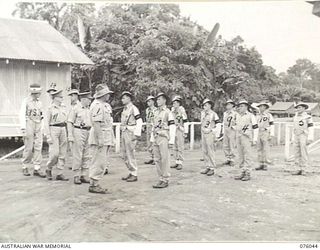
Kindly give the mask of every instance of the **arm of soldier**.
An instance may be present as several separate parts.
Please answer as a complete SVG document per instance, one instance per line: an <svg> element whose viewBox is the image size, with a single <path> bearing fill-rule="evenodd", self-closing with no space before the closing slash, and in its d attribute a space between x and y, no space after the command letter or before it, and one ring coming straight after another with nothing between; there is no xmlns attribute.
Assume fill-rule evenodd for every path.
<svg viewBox="0 0 320 250"><path fill-rule="evenodd" d="M176 127L173 114L171 113L173 112L169 112L168 118L169 132L169 144L173 145L175 142Z"/></svg>
<svg viewBox="0 0 320 250"><path fill-rule="evenodd" d="M99 147L103 147L104 143L102 133L101 122L103 121L104 117L103 110L101 106L102 105L95 105L90 109L91 119L93 129L94 133L94 137L98 143L98 144Z"/></svg>
<svg viewBox="0 0 320 250"><path fill-rule="evenodd" d="M140 112L137 107L134 107L133 110L133 114L136 121L136 125L134 131L134 135L138 137L140 137L141 136L143 121L141 117Z"/></svg>
<svg viewBox="0 0 320 250"><path fill-rule="evenodd" d="M182 116L184 128L184 132L185 136L189 133L189 128L188 119L185 109L183 108L182 112Z"/></svg>
<svg viewBox="0 0 320 250"><path fill-rule="evenodd" d="M74 140L74 124L76 116L76 111L73 107L73 109L71 109L68 115L67 123L68 139L69 142L73 142Z"/></svg>
<svg viewBox="0 0 320 250"><path fill-rule="evenodd" d="M258 126L256 118L252 113L251 118L251 120L253 132L253 140L252 142L254 146L257 142L258 136L259 129L258 131Z"/></svg>
<svg viewBox="0 0 320 250"><path fill-rule="evenodd" d="M27 103L26 105L27 100L25 98L22 102L19 115L20 126L23 136L25 136L26 122L26 115Z"/></svg>
<svg viewBox="0 0 320 250"><path fill-rule="evenodd" d="M275 136L275 131L274 120L272 114L269 114L269 118L270 132L270 136L273 137Z"/></svg>
<svg viewBox="0 0 320 250"><path fill-rule="evenodd" d="M220 120L218 115L216 113L214 118L215 130L215 138L217 139L221 137L222 131L222 124Z"/></svg>
<svg viewBox="0 0 320 250"><path fill-rule="evenodd" d="M52 141L50 130L50 123L52 115L51 109L49 108L47 112L47 115L45 116L44 123L44 135L46 136L48 144L49 142L49 145Z"/></svg>
<svg viewBox="0 0 320 250"><path fill-rule="evenodd" d="M308 143L309 143L314 140L314 129L312 116L310 116L307 118L308 134Z"/></svg>

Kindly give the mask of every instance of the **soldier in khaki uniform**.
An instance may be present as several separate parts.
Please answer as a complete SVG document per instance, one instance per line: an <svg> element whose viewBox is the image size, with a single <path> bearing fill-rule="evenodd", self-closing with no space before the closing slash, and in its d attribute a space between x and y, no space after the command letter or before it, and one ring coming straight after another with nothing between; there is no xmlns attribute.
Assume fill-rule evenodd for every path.
<svg viewBox="0 0 320 250"><path fill-rule="evenodd" d="M170 175L169 172L170 162L170 158L169 145L174 145L175 135L175 127L174 118L172 112L167 108L166 104L168 97L164 93L160 93L156 96L157 104L157 108L155 112L154 117L152 133L151 138L151 142L153 142L154 152L154 158L159 178L159 182L152 187L155 188L164 188L168 187L169 179Z"/></svg>
<svg viewBox="0 0 320 250"><path fill-rule="evenodd" d="M150 154L151 158L150 160L143 162L146 164L150 164L155 165L154 160L153 147L153 143L150 141L151 137L152 130L153 124L154 114L156 109L155 104L155 97L153 96L148 96L146 102L148 106L148 107L146 110L146 125L147 143L147 150Z"/></svg>
<svg viewBox="0 0 320 250"><path fill-rule="evenodd" d="M179 96L175 96L172 101L173 105L172 109L171 111L174 117L176 127L175 140L174 148L175 156L175 165L171 166L171 168L176 168L174 169L180 170L183 168L183 164L182 166L184 160L183 156L184 146L184 139L187 137L188 133L187 115L185 110L183 106L181 106L182 98Z"/></svg>
<svg viewBox="0 0 320 250"><path fill-rule="evenodd" d="M239 158L239 166L242 171L240 175L235 177L235 180L239 180L246 181L250 180L250 171L252 167L253 162L252 161L252 145L256 145L257 141L258 133L258 127L257 123L256 118L253 114L248 111L248 109L250 106L246 100L243 100L238 103L238 114L236 120L236 139Z"/></svg>
<svg viewBox="0 0 320 250"><path fill-rule="evenodd" d="M53 102L49 108L47 113L46 120L46 133L47 141L49 145L49 159L47 163L47 167L46 174L48 180L52 180L52 170L55 165L57 168L57 173L56 180L65 181L69 180L63 174L64 167L65 163L65 159L67 151L67 136L66 132L67 112L65 105L61 102L63 101L62 90L58 90L52 93Z"/></svg>
<svg viewBox="0 0 320 250"><path fill-rule="evenodd" d="M20 118L21 130L24 137L24 141L25 147L23 153L23 158L22 162L23 166L23 175L30 176L28 169L29 165L33 162L34 167L33 176L44 177L46 176L39 170L41 169L42 153L41 155L43 140L43 111L42 104L39 98L41 94L41 86L37 84L33 84L29 86L30 96L24 100L23 100L20 113Z"/></svg>
<svg viewBox="0 0 320 250"><path fill-rule="evenodd" d="M234 109L235 105L235 102L229 99L226 103L226 110L223 115L223 145L224 153L226 158L226 162L223 164L227 165L234 166L236 139L236 133L235 126L237 113Z"/></svg>
<svg viewBox="0 0 320 250"><path fill-rule="evenodd" d="M110 94L109 94L106 96L107 100L106 99L106 104L105 104L107 108L111 118L110 122L108 124L108 128L107 128L109 132L111 137L109 141L108 139L107 146L107 157L106 166L104 174L105 175L109 173L110 163L110 150L113 145L114 147L115 141L115 139L113 129L113 119L112 115L113 111L111 106L109 102L111 102L111 95L115 94L114 93L114 92L110 90Z"/></svg>
<svg viewBox="0 0 320 250"><path fill-rule="evenodd" d="M216 163L215 150L215 145L216 139L221 135L221 130L217 129L217 124L220 123L218 115L212 110L213 103L210 99L205 99L202 104L203 110L201 113L201 131L202 145L202 149L204 157L205 169L201 171L201 174L204 174L208 176L211 176L215 174Z"/></svg>
<svg viewBox="0 0 320 250"><path fill-rule="evenodd" d="M68 117L68 125L67 123L68 131L68 139L70 147L73 151L72 155L73 155L72 167L74 174L74 184L90 183L87 177L88 175L89 162L91 158L89 150L89 132L91 128L90 107L91 97L90 92L83 92L79 93L80 103L76 104L71 110Z"/></svg>
<svg viewBox="0 0 320 250"><path fill-rule="evenodd" d="M89 188L89 192L93 193L106 194L107 190L103 188L99 185L99 181L103 178L106 166L107 158L107 152L108 146L113 138L111 133L110 126L112 129L112 115L106 103L109 98L110 94L113 93L108 87L101 84L96 86L96 92L94 96L95 100L93 101L90 107L90 114L92 127L91 128L89 138L89 143L91 148L91 152L92 160L89 169L90 184Z"/></svg>
<svg viewBox="0 0 320 250"><path fill-rule="evenodd" d="M309 158L308 154L307 145L314 140L314 132L312 116L307 114L306 110L310 107L305 103L299 102L295 107L297 111L293 119L294 128L293 129L293 143L294 147L295 165L298 170L293 173L293 175L304 175L304 170L309 164Z"/></svg>
<svg viewBox="0 0 320 250"><path fill-rule="evenodd" d="M256 168L256 170L267 170L270 150L270 142L271 140L274 136L274 122L273 117L268 111L268 110L270 106L267 102L263 102L257 105L260 111L257 117L259 131L258 136L258 153L259 167Z"/></svg>
<svg viewBox="0 0 320 250"><path fill-rule="evenodd" d="M124 106L121 116L121 129L122 133L121 140L122 146L121 144L122 155L129 172L128 176L122 178L122 180L129 182L134 182L138 180L137 175L137 171L138 169L135 157L135 149L137 138L141 136L142 125L143 123L140 113L138 109L132 102L133 95L128 91L124 91L121 96L121 99Z"/></svg>

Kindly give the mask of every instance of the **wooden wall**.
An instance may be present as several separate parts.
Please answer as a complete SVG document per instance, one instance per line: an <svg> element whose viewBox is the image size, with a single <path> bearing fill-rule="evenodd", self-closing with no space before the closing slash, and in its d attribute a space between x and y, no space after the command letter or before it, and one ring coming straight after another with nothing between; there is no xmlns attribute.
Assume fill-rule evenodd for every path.
<svg viewBox="0 0 320 250"><path fill-rule="evenodd" d="M46 90L52 82L56 82L58 87L64 90L71 86L71 69L70 65L61 64L59 68L56 63L44 63L36 62L33 66L31 61L16 61L10 60L8 65L3 59L0 62L0 137L9 136L16 136L20 134L17 125L19 123L18 116L22 100L28 95L28 88L30 84L37 83L41 85L43 89L43 92L40 99L44 105L45 109L48 107L49 102L49 98ZM69 104L68 98L66 98L64 103ZM63 92L66 96L66 91Z"/></svg>

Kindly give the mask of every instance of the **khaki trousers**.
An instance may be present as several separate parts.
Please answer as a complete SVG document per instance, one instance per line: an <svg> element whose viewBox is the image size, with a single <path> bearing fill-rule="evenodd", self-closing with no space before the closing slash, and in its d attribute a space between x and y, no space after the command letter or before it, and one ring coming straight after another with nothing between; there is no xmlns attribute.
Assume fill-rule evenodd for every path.
<svg viewBox="0 0 320 250"><path fill-rule="evenodd" d="M184 132L179 129L176 129L175 143L174 147L175 157L176 164L182 164L184 160L183 156L184 146Z"/></svg>
<svg viewBox="0 0 320 250"><path fill-rule="evenodd" d="M259 131L258 141L257 142L258 160L260 164L266 165L268 161L269 157L270 149L270 136L269 131Z"/></svg>
<svg viewBox="0 0 320 250"><path fill-rule="evenodd" d="M168 137L164 136L159 136L159 135L155 137L155 140L153 146L154 155L154 159L157 171L159 178L160 181L168 182L170 176L169 172L170 164L170 159L169 142Z"/></svg>
<svg viewBox="0 0 320 250"><path fill-rule="evenodd" d="M216 167L215 156L215 146L214 139L215 141L215 136L213 132L209 133L202 133L202 149L204 157L205 166L208 168L213 169Z"/></svg>
<svg viewBox="0 0 320 250"><path fill-rule="evenodd" d="M295 164L300 170L303 168L307 167L309 163L309 157L307 147L307 135L303 133L302 134L294 136L294 143L293 141L294 148Z"/></svg>
<svg viewBox="0 0 320 250"><path fill-rule="evenodd" d="M137 173L138 169L135 156L135 152L136 140L134 133L126 129L122 133L121 144L122 142L121 148L123 160L124 160L127 167L131 175L137 176Z"/></svg>
<svg viewBox="0 0 320 250"><path fill-rule="evenodd" d="M74 176L84 176L88 175L88 171L90 159L91 159L90 152L90 147L88 142L89 136L89 131L84 129L82 129L74 128L74 137L73 150L72 154L73 156L73 160L72 164L73 166Z"/></svg>
<svg viewBox="0 0 320 250"><path fill-rule="evenodd" d="M151 137L152 129L152 125L146 125L147 142L147 150L150 154L152 160L154 159L153 146L153 142L150 141Z"/></svg>
<svg viewBox="0 0 320 250"><path fill-rule="evenodd" d="M34 169L38 171L41 167L42 155L42 150L43 138L42 134L41 123L37 123L33 121L29 120L26 123L26 134L24 140L24 142L25 148L23 152L23 156L22 160L23 168L27 168L29 164L33 163L34 165Z"/></svg>
<svg viewBox="0 0 320 250"><path fill-rule="evenodd" d="M62 174L64 168L66 155L67 153L67 139L66 128L64 127L60 127L50 126L50 133L52 141L52 142L49 146L49 159L47 163L47 169L52 170L54 166L56 166L58 171L57 170L57 175Z"/></svg>
<svg viewBox="0 0 320 250"><path fill-rule="evenodd" d="M250 137L249 137L245 135L240 135L236 137L238 153L239 157L239 167L244 169L245 170L250 170L252 167L253 162L252 161L252 153L251 155L252 147L252 143Z"/></svg>
<svg viewBox="0 0 320 250"><path fill-rule="evenodd" d="M97 186L100 180L103 178L106 166L107 156L107 150L108 146L97 147L99 146L97 145L91 145L90 150L91 148L91 153L92 157L91 161L91 165L89 169L89 173L90 183L93 186Z"/></svg>
<svg viewBox="0 0 320 250"><path fill-rule="evenodd" d="M225 130L225 132L223 136L223 147L225 156L227 160L228 161L232 161L233 163L235 158L236 138L236 131L232 129L227 129L229 130Z"/></svg>

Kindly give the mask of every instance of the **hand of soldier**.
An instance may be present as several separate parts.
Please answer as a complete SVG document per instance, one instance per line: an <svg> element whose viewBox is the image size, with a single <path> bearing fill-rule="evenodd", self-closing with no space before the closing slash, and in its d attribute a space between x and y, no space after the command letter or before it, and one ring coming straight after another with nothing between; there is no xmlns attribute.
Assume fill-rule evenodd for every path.
<svg viewBox="0 0 320 250"><path fill-rule="evenodd" d="M188 134L186 133L184 133L184 138L187 138L188 136Z"/></svg>
<svg viewBox="0 0 320 250"><path fill-rule="evenodd" d="M252 141L252 146L256 146L257 142L258 141Z"/></svg>
<svg viewBox="0 0 320 250"><path fill-rule="evenodd" d="M71 149L72 151L73 145L73 141L69 141L69 149Z"/></svg>
<svg viewBox="0 0 320 250"><path fill-rule="evenodd" d="M51 136L47 136L47 142L48 144L52 144L53 142Z"/></svg>
<svg viewBox="0 0 320 250"><path fill-rule="evenodd" d="M98 142L98 147L101 148L104 146L104 142L103 139L99 139Z"/></svg>
<svg viewBox="0 0 320 250"><path fill-rule="evenodd" d="M311 144L313 141L309 139L307 141L307 145Z"/></svg>

